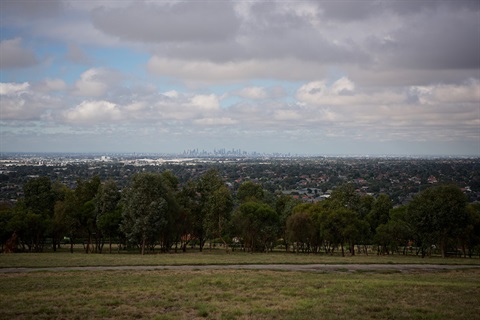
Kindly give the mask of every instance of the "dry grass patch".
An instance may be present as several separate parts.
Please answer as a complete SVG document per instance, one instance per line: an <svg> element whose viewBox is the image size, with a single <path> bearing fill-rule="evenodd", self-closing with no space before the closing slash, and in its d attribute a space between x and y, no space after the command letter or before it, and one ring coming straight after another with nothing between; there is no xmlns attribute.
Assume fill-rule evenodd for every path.
<svg viewBox="0 0 480 320"><path fill-rule="evenodd" d="M443 259L438 257L424 258L413 256L392 255L388 256L368 255L360 255L343 257L339 255L309 254L297 254L281 252L251 254L237 251L229 254L222 250L207 251L201 253L196 251L176 254L171 253L142 255L129 253L101 254L87 254L78 252L73 254L67 252L47 253L28 253L4 254L0 260L0 268L15 267L64 267L87 266L132 266L179 265L238 264L465 264L480 265L480 258L451 258Z"/></svg>
<svg viewBox="0 0 480 320"><path fill-rule="evenodd" d="M4 274L0 275L0 319L50 319L54 318L69 319L101 318L122 319L140 318L159 319L308 319L316 318L331 319L409 319L415 318L438 319L476 319L480 313L480 270L445 271L432 273L418 272L412 274L350 273L324 273L256 270L212 270L190 271L166 270L162 271L117 271Z"/></svg>

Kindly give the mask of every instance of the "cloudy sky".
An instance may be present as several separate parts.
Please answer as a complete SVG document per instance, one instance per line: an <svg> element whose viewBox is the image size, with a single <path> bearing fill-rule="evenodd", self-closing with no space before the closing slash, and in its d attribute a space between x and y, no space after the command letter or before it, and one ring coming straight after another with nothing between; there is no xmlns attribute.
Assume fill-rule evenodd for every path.
<svg viewBox="0 0 480 320"><path fill-rule="evenodd" d="M0 151L127 152L181 152L186 149L240 148L247 151L310 154L419 154L480 155L480 0L396 1L391 0L333 1L230 1L226 0L154 1L44 1L0 0Z"/></svg>

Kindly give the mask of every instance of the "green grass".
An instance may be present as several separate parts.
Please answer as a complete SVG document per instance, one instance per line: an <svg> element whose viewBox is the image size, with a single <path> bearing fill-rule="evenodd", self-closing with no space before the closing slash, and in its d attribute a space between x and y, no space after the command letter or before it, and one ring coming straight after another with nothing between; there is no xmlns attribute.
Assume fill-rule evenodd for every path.
<svg viewBox="0 0 480 320"><path fill-rule="evenodd" d="M155 271L38 272L30 273L0 274L0 319L97 319L104 318L127 319L136 318L159 319L450 319L480 319L480 270L464 270L427 273L423 271L405 274L393 273L325 273L282 271L222 270L182 271L175 270Z"/></svg>
<svg viewBox="0 0 480 320"><path fill-rule="evenodd" d="M236 251L228 254L221 250L207 250L202 253L195 251L185 253L149 254L143 256L137 253L87 254L79 252L74 253L60 252L0 254L0 268L13 267L61 267L84 266L101 266L144 265L148 266L157 265L195 265L218 264L352 264L455 264L463 264L480 265L480 258L449 258L443 259L439 257L422 258L417 256L389 255L385 256L369 255L361 255L341 257L340 255L310 254L297 254L280 252L268 253L257 253L253 254Z"/></svg>

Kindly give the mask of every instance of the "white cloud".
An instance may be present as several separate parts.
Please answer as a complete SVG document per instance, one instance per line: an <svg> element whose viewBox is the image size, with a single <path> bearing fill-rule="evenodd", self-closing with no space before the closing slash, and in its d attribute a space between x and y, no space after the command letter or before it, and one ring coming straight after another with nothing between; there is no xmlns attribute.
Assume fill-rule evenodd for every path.
<svg viewBox="0 0 480 320"><path fill-rule="evenodd" d="M217 110L221 107L220 106L219 100L217 96L213 94L209 94L211 95L197 95L193 96L191 100L191 104L195 109L202 110Z"/></svg>
<svg viewBox="0 0 480 320"><path fill-rule="evenodd" d="M480 103L480 81L477 79L471 79L460 85L448 85L444 84L425 86L414 86L409 89L411 93L417 94L419 101L423 104L427 104L432 105L442 103L451 103L455 104L464 103Z"/></svg>
<svg viewBox="0 0 480 320"><path fill-rule="evenodd" d="M343 77L333 83L330 89L333 94L340 95L348 95L354 92L355 86L353 82L347 77Z"/></svg>
<svg viewBox="0 0 480 320"><path fill-rule="evenodd" d="M0 95L6 95L19 94L28 90L30 86L28 82L23 82L25 83L0 83Z"/></svg>
<svg viewBox="0 0 480 320"><path fill-rule="evenodd" d="M115 122L122 119L122 114L118 106L113 103L103 100L98 101L84 101L72 109L65 111L63 115L66 121L72 123L78 123L82 124L95 125L100 123L109 122Z"/></svg>
<svg viewBox="0 0 480 320"><path fill-rule="evenodd" d="M181 79L188 84L209 84L216 83L235 82L248 79L280 79L297 81L313 79L317 78L319 74L325 74L325 67L322 65L291 58L262 60L251 60L222 62L216 63L211 61L170 59L155 55L150 58L147 64L148 71L155 75L163 77L170 77Z"/></svg>
<svg viewBox="0 0 480 320"><path fill-rule="evenodd" d="M205 118L192 120L194 124L198 124L204 126L218 126L233 125L237 123L238 121L232 119L232 118L225 117L223 118Z"/></svg>
<svg viewBox="0 0 480 320"><path fill-rule="evenodd" d="M175 98L179 97L179 93L178 92L174 90L172 90L162 93L164 96L171 98Z"/></svg>
<svg viewBox="0 0 480 320"><path fill-rule="evenodd" d="M79 96L98 97L104 95L107 91L109 85L108 81L110 80L106 69L98 68L91 68L84 72L80 75L80 79L75 82L75 88L73 92L74 94Z"/></svg>
<svg viewBox="0 0 480 320"><path fill-rule="evenodd" d="M247 87L235 92L235 94L241 97L249 99L264 99L268 97L268 94L264 87Z"/></svg>
<svg viewBox="0 0 480 320"><path fill-rule="evenodd" d="M370 93L355 93L355 84L345 76L333 82L329 87L326 80L309 82L298 89L295 97L301 102L316 106L349 106L382 105L387 105L403 103L407 97L403 95L392 91L386 90Z"/></svg>
<svg viewBox="0 0 480 320"><path fill-rule="evenodd" d="M61 107L61 101L57 98L34 91L28 82L22 83L0 83L0 93L1 97L0 110L0 116L2 120L32 120L45 119L49 118L48 114L53 110Z"/></svg>
<svg viewBox="0 0 480 320"><path fill-rule="evenodd" d="M279 110L274 112L274 118L275 120L284 121L293 121L298 120L302 118L300 114L297 111L293 110Z"/></svg>

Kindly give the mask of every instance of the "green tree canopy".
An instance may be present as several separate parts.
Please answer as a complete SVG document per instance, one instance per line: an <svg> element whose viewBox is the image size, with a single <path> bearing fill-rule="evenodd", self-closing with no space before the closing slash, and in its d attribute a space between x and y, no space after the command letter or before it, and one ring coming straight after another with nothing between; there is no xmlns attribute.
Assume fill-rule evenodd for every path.
<svg viewBox="0 0 480 320"><path fill-rule="evenodd" d="M125 190L124 195L123 217L121 227L121 229L125 234L128 240L132 242L140 245L141 254L144 254L147 245L152 245L157 241L172 219L169 215L169 189L161 175L156 173L141 173L133 176L130 187Z"/></svg>
<svg viewBox="0 0 480 320"><path fill-rule="evenodd" d="M436 244L441 248L442 257L446 256L448 241L457 237L467 225L468 219L466 208L467 201L466 197L458 187L450 185L444 185L433 187L426 189L415 196L408 208L408 212L416 228L420 243L424 249Z"/></svg>
<svg viewBox="0 0 480 320"><path fill-rule="evenodd" d="M256 201L261 202L265 199L264 198L265 195L262 186L251 181L248 181L241 184L237 192L237 199L242 203L248 202L251 201Z"/></svg>
<svg viewBox="0 0 480 320"><path fill-rule="evenodd" d="M257 202L246 202L238 207L233 216L233 223L237 234L241 239L242 237L245 247L252 251L266 251L276 239L278 232L278 217L274 209L269 206L269 205Z"/></svg>

